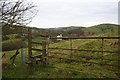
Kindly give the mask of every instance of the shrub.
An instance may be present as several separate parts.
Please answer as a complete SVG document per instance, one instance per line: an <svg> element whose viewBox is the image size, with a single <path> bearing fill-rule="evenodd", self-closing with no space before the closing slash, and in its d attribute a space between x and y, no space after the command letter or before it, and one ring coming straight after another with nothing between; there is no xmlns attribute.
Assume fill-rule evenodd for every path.
<svg viewBox="0 0 120 80"><path fill-rule="evenodd" d="M2 36L2 40L5 41L3 40L8 40L10 38L7 36Z"/></svg>
<svg viewBox="0 0 120 80"><path fill-rule="evenodd" d="M27 47L27 44L21 40L19 39L11 39L13 40L9 40L2 42L2 51L7 51L19 49L22 47L25 47L23 48Z"/></svg>

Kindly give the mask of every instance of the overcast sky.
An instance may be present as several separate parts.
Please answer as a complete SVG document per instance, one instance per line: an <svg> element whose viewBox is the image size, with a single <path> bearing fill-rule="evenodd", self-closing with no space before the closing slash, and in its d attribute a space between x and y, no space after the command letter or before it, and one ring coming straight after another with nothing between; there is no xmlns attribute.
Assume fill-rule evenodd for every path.
<svg viewBox="0 0 120 80"><path fill-rule="evenodd" d="M118 23L118 1L120 0L29 0L35 3L36 6L37 4L37 8L39 11L35 17L29 25L29 26L43 28L61 27L76 26L82 26L86 27L98 24L105 23Z"/></svg>

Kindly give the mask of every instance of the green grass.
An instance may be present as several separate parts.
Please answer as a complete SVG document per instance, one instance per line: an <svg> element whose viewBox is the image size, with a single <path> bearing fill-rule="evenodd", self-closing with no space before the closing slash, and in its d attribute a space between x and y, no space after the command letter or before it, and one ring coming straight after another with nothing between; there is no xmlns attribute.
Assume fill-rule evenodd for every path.
<svg viewBox="0 0 120 80"><path fill-rule="evenodd" d="M101 24L93 26L87 28L88 31L92 32L96 35L103 34L107 34L105 33L116 35L117 34L118 36L118 25L114 24Z"/></svg>
<svg viewBox="0 0 120 80"><path fill-rule="evenodd" d="M21 54L18 54L16 58L15 63L16 67L13 65L9 65L7 68L3 70L3 75L2 73L3 77L11 78L18 77L19 78L27 76L25 75L26 73L27 68L26 70L21 61ZM2 52L6 54L6 58L5 59L9 62L13 62L11 61L10 61L10 57L14 55L15 54L15 50L11 51Z"/></svg>
<svg viewBox="0 0 120 80"><path fill-rule="evenodd" d="M4 70L3 71L3 77L12 78L117 78L116 74L115 73L116 69L112 67L103 66L101 65L91 64L79 62L80 63L70 62L72 63L67 62L64 60L60 60L56 58L52 59L48 59L49 63L50 64L45 65L41 64L37 65L31 69L29 69L27 65L23 65L21 61L21 54L19 54L16 58L15 65L16 63L16 67L15 67L12 65L8 67ZM101 48L101 40L94 40L96 39L90 40L84 40L77 39L79 40L72 40L73 43L72 48L79 49L85 49L100 50ZM72 51L72 54L75 55L71 58L74 59L83 61L100 62L102 61L100 60L93 60L95 59L86 60L86 58L82 58L78 57L78 55L81 56L101 57L102 53L91 53L93 52L88 53L86 52ZM70 46L70 42L64 40L59 42L50 44L49 47L67 48L71 48ZM118 40L114 40L110 39L112 40L105 40L104 43L105 43L104 50L117 50L117 46L110 46L110 44ZM55 54L50 54L48 55L53 55L57 57L70 58L70 55L71 51L57 50L48 50L50 51L57 52L61 52L69 55ZM2 52L6 54L6 58L9 62L10 61L9 59L14 53L15 55L15 50L11 51L8 51ZM117 59L117 56L115 55L111 55L111 53L104 53L104 55L110 55L108 56L104 56L104 58L113 59ZM101 62L112 64L116 64L116 62L110 61L104 61L104 60ZM24 49L26 58L27 60L28 50L27 48L26 48ZM38 39L40 38L35 38L37 39L33 39L33 41L40 42L42 42L43 41ZM34 51L32 55L40 53L35 51ZM36 48L41 49L41 46L37 45ZM77 57L74 57L75 56Z"/></svg>

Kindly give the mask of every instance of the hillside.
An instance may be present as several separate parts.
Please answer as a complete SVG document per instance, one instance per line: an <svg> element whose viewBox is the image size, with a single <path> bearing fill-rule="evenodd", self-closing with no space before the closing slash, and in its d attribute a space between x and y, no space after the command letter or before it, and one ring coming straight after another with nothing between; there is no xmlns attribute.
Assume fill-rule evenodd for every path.
<svg viewBox="0 0 120 80"><path fill-rule="evenodd" d="M101 24L93 26L86 28L86 29L91 32L95 35L105 34L108 33L116 35L118 35L118 25L116 24Z"/></svg>
<svg viewBox="0 0 120 80"><path fill-rule="evenodd" d="M50 36L54 37L60 34L63 34L63 36L69 36L67 37L73 36L77 37L84 36L88 36L97 35L109 33L116 34L117 36L118 32L118 25L116 24L101 24L97 25L89 27L73 26L68 27L52 28L45 29L41 28L29 27L15 26L16 25L12 26L7 25L2 28L3 39L6 38L6 35L13 34L17 34L18 37L20 37L21 33L27 34L27 30L28 28L32 28L33 34L34 37L42 35L40 36L44 35L42 36Z"/></svg>
<svg viewBox="0 0 120 80"><path fill-rule="evenodd" d="M57 28L52 28L48 29L48 33L49 31L54 33L54 37L55 36L59 34L63 34L63 36L69 36L67 37L71 36L69 35L78 37L83 36L89 36L96 35L105 34L109 34L118 35L118 25L116 24L101 24L97 25L89 27L85 27L77 26L78 27L74 26L67 27ZM52 37L52 34L51 35Z"/></svg>
<svg viewBox="0 0 120 80"><path fill-rule="evenodd" d="M43 29L43 28L27 27L17 26L14 25L14 26L7 25L2 28L2 40L4 41L8 40L10 42L9 40L12 39L20 39L22 34L25 34L25 38L27 41L27 38L28 28L31 28L32 30L32 38L35 39L45 36L44 37L52 36L50 37L55 37L60 34L62 34L64 38L65 37L73 37L88 36L105 36L103 35L112 36L118 36L118 25L114 24L100 24L98 25L97 25L89 27L73 26L68 27L54 28ZM4 44L6 44L5 41ZM7 49L2 49L5 50Z"/></svg>
<svg viewBox="0 0 120 80"><path fill-rule="evenodd" d="M57 58L52 58L48 57L48 63L49 64L45 65L41 63L35 66L33 67L35 68L28 69L28 66L23 64L21 61L21 56L20 54L16 56L15 63L16 66L12 65L3 70L3 77L16 78L118 78L118 75L116 75L117 70L118 71L116 67L108 66L104 66L100 63L114 65L115 65L119 62L117 61L119 57L118 54L109 53L105 52L101 53L101 52L82 51L72 50L74 51L68 50L70 51L64 50L60 50L58 49L54 50L49 48L63 48L72 49L70 48L77 49L96 50L102 50L102 40L92 39L93 40L87 39L88 40L82 39L76 39L78 40L73 40L70 42L70 40L65 40L59 41L55 43L51 40L48 42L52 42L46 46L49 46L48 55L48 56L52 56ZM86 28L84 27L68 27L62 28L44 29L32 28L32 35L33 41L40 42L44 40L39 36L55 36L61 33L64 36L89 36L117 36L117 25L111 24L102 24L98 25ZM15 31L17 32L10 33L10 32L5 35L11 38L2 42L6 46L3 48L11 49L11 51L4 51L3 53L7 54L6 55L5 60L9 61L7 62L12 62L9 58L15 54L15 50L14 49L21 46L21 44L25 44L26 43L21 43L19 37L18 37L16 41L16 36L15 38L14 34L20 34L22 33ZM118 40L115 39L107 40L105 38L103 46L104 44L103 50L110 51L117 51L118 49ZM24 47L24 51L26 60L27 62L28 56L28 49ZM41 49L41 46L37 45L35 45L32 47L39 49ZM37 51L33 51L32 53L33 55L41 53ZM19 29L23 27L19 27L15 28L11 28L13 32L15 29ZM70 60L68 59L76 60L76 62ZM100 64L91 64L93 63L98 63ZM90 63L84 63L86 62L92 62ZM72 48L71 46L71 42L72 42ZM26 31L27 34L27 28L25 31ZM4 28L4 29L8 30L5 28ZM70 32L71 34L71 35L69 34ZM24 41L27 42L27 40Z"/></svg>

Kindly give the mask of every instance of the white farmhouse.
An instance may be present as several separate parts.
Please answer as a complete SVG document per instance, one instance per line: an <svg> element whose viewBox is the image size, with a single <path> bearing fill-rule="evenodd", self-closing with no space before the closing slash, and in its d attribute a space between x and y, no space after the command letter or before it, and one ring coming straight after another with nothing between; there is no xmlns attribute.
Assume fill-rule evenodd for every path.
<svg viewBox="0 0 120 80"><path fill-rule="evenodd" d="M56 37L58 38L62 38L62 34L61 34ZM59 40L63 40L61 39L56 39Z"/></svg>

